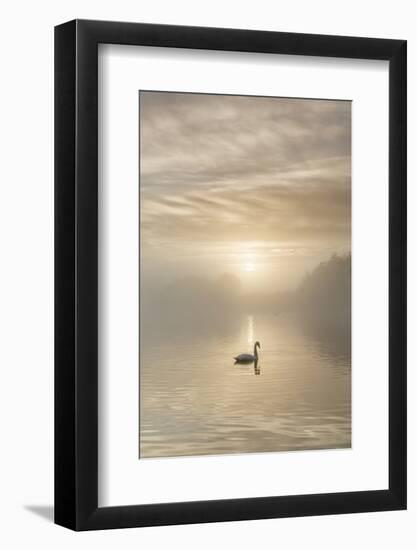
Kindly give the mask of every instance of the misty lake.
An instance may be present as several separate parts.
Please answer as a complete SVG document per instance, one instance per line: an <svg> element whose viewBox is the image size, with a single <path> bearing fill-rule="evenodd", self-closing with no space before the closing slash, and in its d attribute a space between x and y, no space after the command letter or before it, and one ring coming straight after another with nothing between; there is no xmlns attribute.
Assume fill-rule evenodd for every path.
<svg viewBox="0 0 417 550"><path fill-rule="evenodd" d="M350 339L281 315L240 313L231 317L196 323L179 320L142 324L140 368L140 421L139 450L140 458L162 457L339 448L351 447L351 374ZM257 366L235 364L233 357L244 352L253 353L253 343L260 340L259 360Z"/></svg>

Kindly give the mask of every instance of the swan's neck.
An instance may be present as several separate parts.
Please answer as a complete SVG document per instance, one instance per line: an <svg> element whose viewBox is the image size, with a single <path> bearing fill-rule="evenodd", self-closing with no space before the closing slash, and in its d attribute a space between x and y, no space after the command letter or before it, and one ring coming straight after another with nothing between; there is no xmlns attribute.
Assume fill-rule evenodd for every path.
<svg viewBox="0 0 417 550"><path fill-rule="evenodd" d="M257 359L258 357L257 347L255 344L254 349L254 355Z"/></svg>

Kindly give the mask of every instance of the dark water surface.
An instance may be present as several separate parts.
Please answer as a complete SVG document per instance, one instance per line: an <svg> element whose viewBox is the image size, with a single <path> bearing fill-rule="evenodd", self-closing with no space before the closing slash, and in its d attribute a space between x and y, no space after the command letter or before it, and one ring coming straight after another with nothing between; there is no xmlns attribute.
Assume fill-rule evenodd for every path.
<svg viewBox="0 0 417 550"><path fill-rule="evenodd" d="M142 326L140 374L140 458L159 457L338 448L351 447L351 394L350 339L312 326L308 328L294 321L281 316L240 314L232 318L200 323L179 321ZM258 365L235 365L232 357L240 353L253 352L253 344L257 339L261 342Z"/></svg>

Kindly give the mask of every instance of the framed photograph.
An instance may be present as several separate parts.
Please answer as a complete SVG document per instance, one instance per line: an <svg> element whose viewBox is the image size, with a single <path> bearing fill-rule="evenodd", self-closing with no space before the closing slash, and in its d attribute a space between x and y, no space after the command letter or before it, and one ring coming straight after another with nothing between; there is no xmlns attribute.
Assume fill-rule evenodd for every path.
<svg viewBox="0 0 417 550"><path fill-rule="evenodd" d="M396 40L76 20L55 27L55 523L76 530L86 530L406 509L406 41Z"/></svg>

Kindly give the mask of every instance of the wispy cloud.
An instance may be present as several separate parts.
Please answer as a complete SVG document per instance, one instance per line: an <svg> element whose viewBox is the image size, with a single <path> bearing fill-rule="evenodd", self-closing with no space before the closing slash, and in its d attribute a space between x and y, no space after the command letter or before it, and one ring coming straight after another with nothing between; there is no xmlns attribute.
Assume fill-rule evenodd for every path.
<svg viewBox="0 0 417 550"><path fill-rule="evenodd" d="M220 241L228 241L230 251L236 242L268 243L268 255L273 250L299 250L308 255L310 251L321 249L350 249L350 199L351 157L350 102L170 93L142 92L140 100L141 188L141 202L142 246L144 250L156 248L168 255L181 249L186 256L203 245L212 252Z"/></svg>

